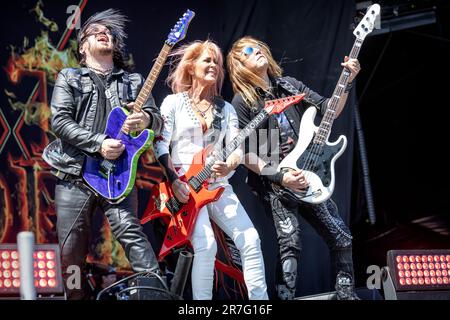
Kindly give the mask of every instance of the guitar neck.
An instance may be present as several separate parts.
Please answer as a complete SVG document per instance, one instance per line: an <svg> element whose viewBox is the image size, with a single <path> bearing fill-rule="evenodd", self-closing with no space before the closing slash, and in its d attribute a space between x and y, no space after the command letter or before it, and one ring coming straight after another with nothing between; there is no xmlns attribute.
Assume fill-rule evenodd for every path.
<svg viewBox="0 0 450 320"><path fill-rule="evenodd" d="M236 150L245 140L268 116L268 113L264 108L256 117L249 122L229 144L227 144L225 148L208 163L198 175L198 178L205 177L210 177L212 172L211 168L215 161L222 161L224 158L226 162L226 160L232 152Z"/></svg>
<svg viewBox="0 0 450 320"><path fill-rule="evenodd" d="M326 141L330 133L332 125L336 116L335 113L340 100L344 94L347 85L349 81L350 72L347 68L343 68L337 84L335 88L332 96L325 113L319 126L319 128L313 142L322 144ZM354 43L351 51L349 55L349 59L355 59L357 58L363 42L363 40L357 38Z"/></svg>
<svg viewBox="0 0 450 320"><path fill-rule="evenodd" d="M134 111L137 112L141 111L142 107L145 103L149 97L156 81L172 48L171 46L165 43L160 52L146 80L140 91L138 96L135 102Z"/></svg>

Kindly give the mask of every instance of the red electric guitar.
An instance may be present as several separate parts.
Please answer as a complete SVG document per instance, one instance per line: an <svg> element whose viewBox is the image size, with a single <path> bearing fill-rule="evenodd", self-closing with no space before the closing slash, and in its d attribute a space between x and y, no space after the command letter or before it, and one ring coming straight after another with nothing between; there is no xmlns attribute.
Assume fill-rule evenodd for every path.
<svg viewBox="0 0 450 320"><path fill-rule="evenodd" d="M161 260L175 249L188 245L199 210L205 205L211 202L218 200L223 192L223 187L212 190L207 190L207 181L212 175L211 167L217 161L222 161L227 158L233 151L237 149L248 136L270 115L280 113L290 106L298 103L303 99L304 94L296 95L274 100L266 101L263 109L258 114L218 155L210 156L206 163L206 159L211 148L207 148L196 154L189 169L181 179L188 184L190 190L189 201L185 204L179 202L174 195L170 183L166 182L161 183L153 187L149 202L141 221L142 225L147 222L156 218L163 218L166 225L168 225L164 240L159 255L159 260Z"/></svg>

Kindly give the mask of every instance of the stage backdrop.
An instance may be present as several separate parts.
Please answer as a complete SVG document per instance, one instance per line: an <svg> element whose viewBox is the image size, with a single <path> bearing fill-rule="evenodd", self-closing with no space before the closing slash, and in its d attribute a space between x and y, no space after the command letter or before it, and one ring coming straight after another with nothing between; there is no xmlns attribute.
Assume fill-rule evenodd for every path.
<svg viewBox="0 0 450 320"><path fill-rule="evenodd" d="M51 94L56 76L62 68L78 66L75 57L75 30L69 30L65 24L72 14L71 5L78 5L82 12L82 23L93 13L110 7L119 9L132 20L127 26L129 51L137 70L146 77L171 28L186 9L194 10L196 15L190 26L185 41L212 39L218 43L226 54L234 41L245 35L252 35L268 43L275 57L281 64L286 74L300 79L310 87L326 96L331 95L341 70L340 62L349 51L353 42L352 32L355 9L354 1L287 1L283 0L271 1L167 1L163 2L82 0L78 3L71 1L44 1L29 0L2 4L3 17L1 21L0 56L1 65L0 154L1 171L0 176L0 243L15 242L18 231L33 230L39 243L56 242L54 195L54 180L41 156L43 149L53 137L49 123ZM309 225L302 221L303 249L297 295L312 294L331 290L333 284L330 276L328 250L324 242ZM258 230L262 240L270 296L275 295L273 290L276 258L276 237L271 223L245 183L246 171L241 167L232 180L232 184ZM337 186L333 196L345 221L349 221L353 150L352 94L346 108L334 125L332 140L344 133L349 140L347 150L337 163ZM128 264L119 245L112 239L108 226L103 223L103 216L97 215L96 230L89 259L126 268ZM141 215L147 203L149 190L152 184L151 156L142 157L137 183L140 197L139 209ZM170 91L164 82L168 71L165 67L153 91L158 106ZM231 87L227 79L222 94L229 102L232 97ZM145 229L151 241L155 243L151 226L146 225Z"/></svg>

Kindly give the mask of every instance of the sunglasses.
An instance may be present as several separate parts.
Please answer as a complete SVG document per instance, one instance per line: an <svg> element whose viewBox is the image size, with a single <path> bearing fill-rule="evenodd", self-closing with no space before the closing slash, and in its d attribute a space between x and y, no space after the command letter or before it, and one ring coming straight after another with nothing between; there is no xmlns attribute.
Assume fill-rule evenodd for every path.
<svg viewBox="0 0 450 320"><path fill-rule="evenodd" d="M83 41L89 37L94 35L95 36L102 33L108 36L113 36L112 32L107 28L103 28L95 26L93 27L91 27L86 30L84 36L80 39Z"/></svg>
<svg viewBox="0 0 450 320"><path fill-rule="evenodd" d="M256 49L257 50L261 50L261 46L257 45L256 46L252 47L254 46L248 46L244 47L242 51L241 52L241 57L243 53L245 55L247 56L247 57L254 53Z"/></svg>

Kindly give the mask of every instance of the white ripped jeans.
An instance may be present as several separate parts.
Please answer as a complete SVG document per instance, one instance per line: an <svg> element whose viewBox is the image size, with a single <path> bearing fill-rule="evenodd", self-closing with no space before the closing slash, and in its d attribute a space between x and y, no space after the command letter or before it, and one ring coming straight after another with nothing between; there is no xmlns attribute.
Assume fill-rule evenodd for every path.
<svg viewBox="0 0 450 320"><path fill-rule="evenodd" d="M218 201L211 203L201 209L197 218L191 240L194 252L192 272L192 288L194 300L208 300L212 299L212 295L215 259L217 250L217 246L212 227L209 219L211 218L234 242L240 252L244 278L250 300L268 300L263 257L261 249L259 236L246 212L229 184L222 185L225 189L222 195ZM212 184L209 189L215 188Z"/></svg>

